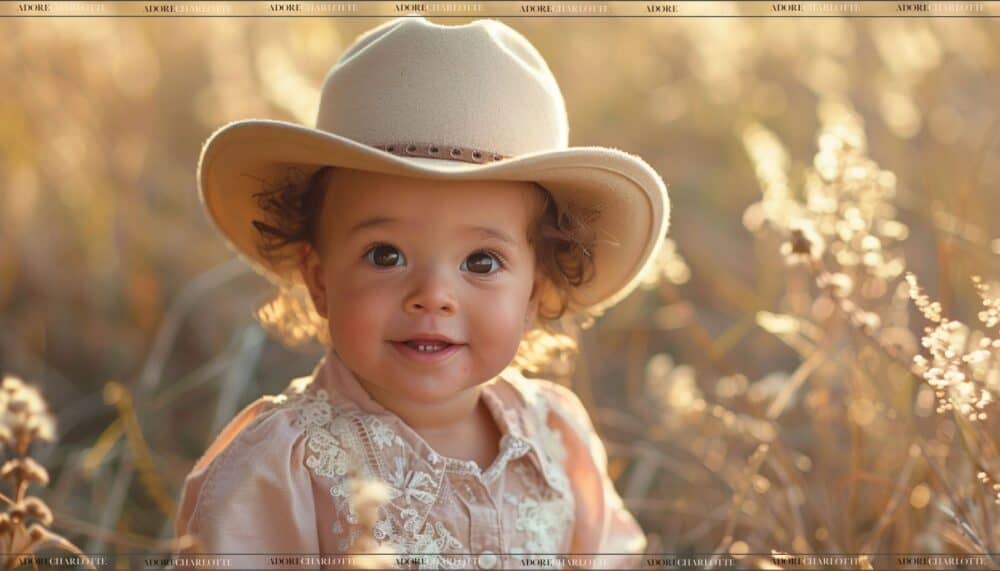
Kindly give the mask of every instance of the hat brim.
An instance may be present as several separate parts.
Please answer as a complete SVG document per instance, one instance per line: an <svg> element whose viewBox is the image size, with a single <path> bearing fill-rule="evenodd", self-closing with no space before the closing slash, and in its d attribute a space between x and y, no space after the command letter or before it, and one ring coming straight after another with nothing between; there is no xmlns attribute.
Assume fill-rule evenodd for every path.
<svg viewBox="0 0 1000 571"><path fill-rule="evenodd" d="M262 191L262 181L274 180L289 167L298 166L305 170L330 165L411 177L450 180L503 180L536 182L548 190L559 204L599 205L602 214L595 223L598 240L593 254L597 270L593 280L579 287L575 297L581 306L596 314L625 298L637 285L643 267L659 251L669 226L670 205L666 186L658 174L640 158L616 149L600 147L578 147L528 154L485 164L395 155L337 135L287 122L271 120L241 120L218 129L204 144L198 165L199 194L208 214L234 250L256 270L276 283L295 283L300 280L294 273L273 266L258 251L259 235L252 221L266 219L252 194Z"/></svg>

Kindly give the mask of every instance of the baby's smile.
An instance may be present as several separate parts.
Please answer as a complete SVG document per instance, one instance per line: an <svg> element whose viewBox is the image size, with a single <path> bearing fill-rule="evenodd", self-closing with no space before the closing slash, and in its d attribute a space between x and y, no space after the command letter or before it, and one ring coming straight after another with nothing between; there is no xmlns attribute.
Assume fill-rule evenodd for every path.
<svg viewBox="0 0 1000 571"><path fill-rule="evenodd" d="M409 337L402 341L389 341L399 352L407 358L421 364L436 364L441 363L460 351L466 344L444 335L429 333L421 333Z"/></svg>

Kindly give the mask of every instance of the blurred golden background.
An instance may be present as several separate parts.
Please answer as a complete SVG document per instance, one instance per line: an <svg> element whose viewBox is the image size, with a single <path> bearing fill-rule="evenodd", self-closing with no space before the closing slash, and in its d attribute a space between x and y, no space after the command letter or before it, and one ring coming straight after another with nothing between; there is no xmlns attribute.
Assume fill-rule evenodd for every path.
<svg viewBox="0 0 1000 571"><path fill-rule="evenodd" d="M1000 553L1000 467L996 397L1000 395L1000 301L1000 124L1000 26L991 19L551 19L507 19L539 48L559 81L569 107L571 144L616 147L644 157L668 182L673 212L668 247L641 289L583 333L581 356L574 369L550 372L580 392L608 446L616 485L650 537L650 553L718 553L739 556L747 567L764 566L770 553L914 552ZM183 477L227 420L252 399L282 390L290 378L308 373L321 352L292 352L266 336L251 313L272 291L228 252L200 209L194 176L200 145L213 130L229 121L257 116L313 124L321 79L345 47L382 19L75 19L0 21L0 209L0 372L19 376L40 390L56 420L55 443L37 442L32 454L51 474L47 488L34 489L55 516L51 526L87 552L169 551L173 511ZM905 273L912 272L931 299L915 304ZM941 313L958 325L928 321Z"/></svg>

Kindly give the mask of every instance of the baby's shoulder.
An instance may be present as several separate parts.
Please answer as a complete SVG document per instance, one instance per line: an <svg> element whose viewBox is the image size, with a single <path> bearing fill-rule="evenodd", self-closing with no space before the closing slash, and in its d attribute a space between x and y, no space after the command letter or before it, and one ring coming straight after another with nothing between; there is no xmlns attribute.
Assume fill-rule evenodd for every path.
<svg viewBox="0 0 1000 571"><path fill-rule="evenodd" d="M264 395L249 404L234 416L199 459L191 472L200 472L238 450L252 450L257 454L266 449L287 449L303 432L299 418L297 402L314 398L316 392L311 382L312 377L300 377L292 380L282 392L276 395Z"/></svg>
<svg viewBox="0 0 1000 571"><path fill-rule="evenodd" d="M315 393L307 378L294 379L283 392L277 395L262 396L242 409L226 426L196 463L183 482L175 525L178 537L200 527L212 529L219 514L226 514L231 504L249 505L262 502L279 502L288 495L305 494L311 489L311 477L305 466L306 451L304 430L300 421L299 402Z"/></svg>

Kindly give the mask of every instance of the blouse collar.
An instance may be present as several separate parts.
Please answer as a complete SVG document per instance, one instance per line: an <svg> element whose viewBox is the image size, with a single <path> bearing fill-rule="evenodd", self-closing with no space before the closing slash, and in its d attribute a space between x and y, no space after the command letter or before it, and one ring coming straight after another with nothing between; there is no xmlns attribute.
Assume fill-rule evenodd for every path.
<svg viewBox="0 0 1000 571"><path fill-rule="evenodd" d="M495 420L501 433L500 450L496 459L487 470L482 470L474 461L451 458L438 455L422 437L395 414L373 399L360 383L355 375L344 363L337 353L330 349L317 366L314 375L316 382L332 395L338 395L337 401L345 401L365 413L378 417L384 422L391 424L420 457L433 465L443 462L446 470L480 475L487 479L494 477L504 468L507 462L530 453L537 454L535 447L530 445L521 422L517 421L509 408L504 406L504 401L498 390L498 385L511 375L519 375L514 369L506 369L495 378L484 384L482 394L484 402Z"/></svg>

